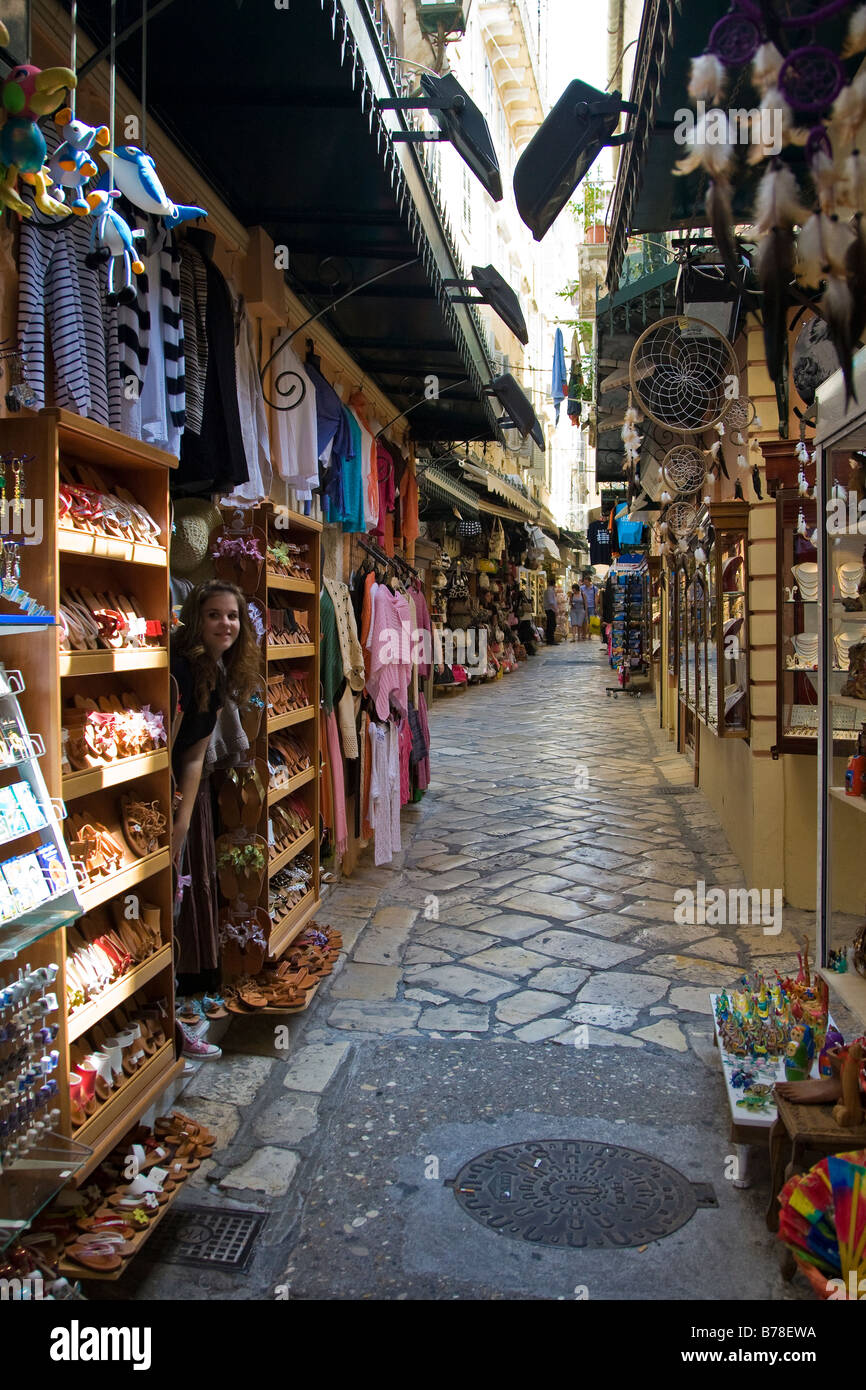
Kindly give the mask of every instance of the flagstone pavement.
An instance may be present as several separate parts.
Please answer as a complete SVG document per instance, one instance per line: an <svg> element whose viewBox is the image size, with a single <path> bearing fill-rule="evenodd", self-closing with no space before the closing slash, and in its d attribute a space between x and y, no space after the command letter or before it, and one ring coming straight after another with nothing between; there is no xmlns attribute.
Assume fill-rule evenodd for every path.
<svg viewBox="0 0 866 1390"><path fill-rule="evenodd" d="M737 862L687 763L659 730L655 700L605 697L612 675L596 641L544 650L507 679L436 703L431 718L433 785L420 803L403 809L403 849L390 866L376 868L369 850L355 873L331 889L319 918L341 930L346 954L305 1015L292 1020L289 1036L269 1018L235 1020L223 1041L223 1061L202 1066L182 1096L182 1107L218 1132L219 1148L188 1184L187 1201L270 1211L267 1248L240 1297L570 1297L574 1277L555 1262L561 1251L526 1254L453 1212L457 1204L420 1166L438 1154L452 1170L489 1146L517 1138L568 1134L634 1144L713 1182L720 1199L715 1228L700 1224L712 1214L700 1211L682 1231L659 1243L659 1287L650 1260L625 1279L628 1252L616 1253L618 1273L601 1261L597 1285L606 1297L800 1297L778 1278L774 1245L761 1220L767 1191L731 1191L727 1108L712 1036L709 991L730 985L749 966L790 968L811 915L785 909L782 931L769 935L761 924L713 926L674 921L677 889L743 884ZM164 1270L147 1274L131 1296L201 1297ZM724 1228L728 1263L713 1278L689 1264L697 1244L720 1239ZM212 1297L237 1296L229 1275L194 1275ZM504 1244L519 1264L506 1278L498 1249Z"/></svg>

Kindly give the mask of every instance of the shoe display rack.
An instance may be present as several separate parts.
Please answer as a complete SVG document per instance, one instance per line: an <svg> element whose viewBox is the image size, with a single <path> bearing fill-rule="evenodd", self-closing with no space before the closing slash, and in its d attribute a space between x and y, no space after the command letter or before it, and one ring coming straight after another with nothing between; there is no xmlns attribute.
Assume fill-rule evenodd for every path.
<svg viewBox="0 0 866 1390"><path fill-rule="evenodd" d="M26 633L7 628L2 653L8 667L24 672L25 687L19 697L23 718L44 740L41 772L49 799L65 808L65 852L76 873L76 911L52 924L26 958L34 966L49 958L60 966L55 987L63 1016L57 1042L61 1134L92 1151L73 1180L84 1179L184 1067L175 1056L174 1029L169 755L164 734L170 724L168 644L168 470L177 463L170 455L71 413L48 408L37 415L0 421L0 452L26 458L27 495L42 501L41 545L22 547L20 585L59 619L59 626Z"/></svg>
<svg viewBox="0 0 866 1390"><path fill-rule="evenodd" d="M319 907L319 659L320 637L319 594L321 522L269 504L252 510L241 523L251 541L257 537L267 556L260 568L239 555L232 569L222 561L218 572L245 590L254 622L261 630L263 716L259 722L244 711L241 719L251 740L250 763L225 774L217 797L223 834L217 842L223 910L223 974L256 974L265 959L279 959L298 937Z"/></svg>

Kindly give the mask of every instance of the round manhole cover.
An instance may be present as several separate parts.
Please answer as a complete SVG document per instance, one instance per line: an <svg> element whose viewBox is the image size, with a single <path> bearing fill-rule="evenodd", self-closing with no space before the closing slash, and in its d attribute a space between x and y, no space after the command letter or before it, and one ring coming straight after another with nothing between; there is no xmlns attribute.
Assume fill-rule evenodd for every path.
<svg viewBox="0 0 866 1390"><path fill-rule="evenodd" d="M637 1246L673 1233L693 1216L699 1202L694 1187L681 1173L647 1154L615 1145L567 1139L521 1143L487 1151L463 1165L452 1185L459 1204L475 1220L500 1234L540 1244L583 1249Z"/></svg>

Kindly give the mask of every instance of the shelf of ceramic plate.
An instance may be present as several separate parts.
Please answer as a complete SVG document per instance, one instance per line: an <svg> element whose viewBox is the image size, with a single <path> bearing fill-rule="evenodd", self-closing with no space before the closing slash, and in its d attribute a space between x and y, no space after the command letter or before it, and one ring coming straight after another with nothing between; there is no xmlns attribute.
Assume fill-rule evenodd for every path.
<svg viewBox="0 0 866 1390"><path fill-rule="evenodd" d="M270 878L298 855L301 851L307 848L313 843L315 831L313 826L295 840L290 843L285 849L280 851L269 863L268 873Z"/></svg>
<svg viewBox="0 0 866 1390"><path fill-rule="evenodd" d="M171 1080L183 1072L184 1059L175 1060L175 1046L173 1035L159 1050L113 1091L108 1099L73 1134L74 1139L91 1147L94 1153L76 1176L76 1185L87 1176L126 1133L139 1117L162 1092Z"/></svg>
<svg viewBox="0 0 866 1390"><path fill-rule="evenodd" d="M826 968L820 968L819 973L842 1002L847 1007L859 1018L861 1022L866 1022L866 978L851 970L842 973Z"/></svg>
<svg viewBox="0 0 866 1390"><path fill-rule="evenodd" d="M268 792L268 805L271 806L300 787L313 780L315 776L315 769L311 767L293 776L288 782L278 786L270 788Z"/></svg>
<svg viewBox="0 0 866 1390"><path fill-rule="evenodd" d="M169 848L163 848L130 863L108 876L79 889L79 895L83 911L87 913L114 897L119 895L158 872L170 866L171 858Z"/></svg>
<svg viewBox="0 0 866 1390"><path fill-rule="evenodd" d="M172 1209L175 1201L184 1188L185 1184L191 1173L187 1172L180 1179L175 1181L169 1195L169 1200L158 1207L146 1226L132 1236L129 1242L133 1247L126 1256L122 1257L121 1268L109 1271L101 1270L93 1270L64 1257L59 1261L58 1270L60 1274L70 1278L92 1281L114 1282L123 1277L130 1263L150 1238L154 1231L165 1217Z"/></svg>
<svg viewBox="0 0 866 1390"><path fill-rule="evenodd" d="M301 709L289 711L280 715L269 717L267 723L268 732L275 731L295 724L309 721L316 716L318 710L313 706L307 706Z"/></svg>
<svg viewBox="0 0 866 1390"><path fill-rule="evenodd" d="M267 575L267 588L310 594L315 593L316 587L312 580L301 579L269 573Z"/></svg>
<svg viewBox="0 0 866 1390"><path fill-rule="evenodd" d="M57 532L59 553L86 557L91 559L167 568L167 552L159 547L58 527Z"/></svg>
<svg viewBox="0 0 866 1390"><path fill-rule="evenodd" d="M288 912L272 925L268 946L269 959L277 959L301 933L321 905L312 889Z"/></svg>
<svg viewBox="0 0 866 1390"><path fill-rule="evenodd" d="M167 750L160 750L117 760L105 766L73 772L62 778L63 799L68 801L111 786L132 781L149 773L162 771L168 767L169 757Z"/></svg>
<svg viewBox="0 0 866 1390"><path fill-rule="evenodd" d="M163 970L172 965L172 945L167 943L161 947L151 956L123 975L95 998L67 1018L67 1037L69 1042L74 1041L102 1018L123 1003Z"/></svg>
<svg viewBox="0 0 866 1390"><path fill-rule="evenodd" d="M267 661L271 662L301 658L307 658L315 655L315 645L311 642L301 644L283 644L267 645Z"/></svg>
<svg viewBox="0 0 866 1390"><path fill-rule="evenodd" d="M152 669L165 669L168 665L168 650L162 647L133 647L110 651L60 652L59 657L59 673L61 677L81 676Z"/></svg>
<svg viewBox="0 0 866 1390"><path fill-rule="evenodd" d="M4 1168L0 1182L0 1250L4 1249L20 1232L24 1230L91 1157L92 1151L88 1146L48 1131L27 1153Z"/></svg>
<svg viewBox="0 0 866 1390"><path fill-rule="evenodd" d="M848 805L861 812L866 812L866 799L861 796L851 796L847 795L844 787L836 787L830 786L828 789L830 796L834 799Z"/></svg>

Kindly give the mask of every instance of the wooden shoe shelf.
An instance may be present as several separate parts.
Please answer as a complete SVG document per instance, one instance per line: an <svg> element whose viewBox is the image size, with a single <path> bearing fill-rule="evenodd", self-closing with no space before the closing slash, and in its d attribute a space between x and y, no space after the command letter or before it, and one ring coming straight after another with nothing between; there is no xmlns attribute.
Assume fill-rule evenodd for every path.
<svg viewBox="0 0 866 1390"><path fill-rule="evenodd" d="M166 731L171 723L167 633L147 638L147 646L59 651L60 628L52 626L38 633L6 635L0 644L0 656L7 668L20 668L27 684L20 703L29 728L42 734L46 748L40 765L50 796L64 801L67 813L103 823L124 851L121 868L78 883L77 896L84 911L119 900L132 915L139 901L159 907L161 947L66 1020L66 927L62 925L25 951L31 965L55 960L62 968L56 982L60 1031L58 1037L61 1132L93 1150L73 1180L81 1183L184 1066L174 1053L172 882L169 844L171 795L169 754L166 748L63 775L61 760L61 717L77 694L98 700L133 690L141 703L162 713ZM27 455L25 496L42 499L42 544L22 547L21 586L56 615L64 588L131 596L146 618L164 622L170 612L167 543L170 532L168 478L177 461L168 454L69 412L49 408L34 415L0 420L0 453ZM70 1046L119 1005L134 1009L155 1000L166 1000L165 1044L108 1096L82 1126L72 1129L69 1101ZM81 465L95 470L109 490L125 487L157 523L161 532L159 545L96 535L60 525L59 484L61 469L74 471ZM124 839L119 801L123 795L158 803L168 822L158 850L139 858Z"/></svg>
<svg viewBox="0 0 866 1390"><path fill-rule="evenodd" d="M272 849L257 905L268 915L269 880L304 851L312 855L312 889L285 914L269 923L268 958L278 958L302 931L319 907L319 720L318 701L320 630L318 577L320 573L321 522L268 504L253 509L252 527L289 544L305 547L312 578L291 577L270 572L267 565L263 566L255 593L248 593L264 611L289 601L293 609L305 615L304 625L313 640L296 644L271 642L266 635L260 646L262 683L281 672L287 680L304 676L310 703L303 707L263 717L253 753L267 766L269 736L289 727L308 752L311 766L279 787L269 788L258 824L248 832L268 839L268 811L290 794L303 802L311 827L279 851Z"/></svg>

